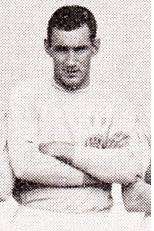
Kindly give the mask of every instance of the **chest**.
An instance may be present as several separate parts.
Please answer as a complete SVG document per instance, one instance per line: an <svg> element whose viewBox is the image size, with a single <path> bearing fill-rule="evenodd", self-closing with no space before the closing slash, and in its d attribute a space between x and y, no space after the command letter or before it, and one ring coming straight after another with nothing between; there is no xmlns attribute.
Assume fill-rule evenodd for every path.
<svg viewBox="0 0 154 231"><path fill-rule="evenodd" d="M97 101L89 98L74 98L70 99L64 98L60 100L54 100L54 102L49 101L43 105L40 116L41 118L40 123L41 121L41 125L43 132L53 134L58 130L60 131L61 135L64 134L64 136L76 142L83 140L92 135L101 133L105 133L109 126L111 122L112 114L109 105L105 104L103 105Z"/></svg>

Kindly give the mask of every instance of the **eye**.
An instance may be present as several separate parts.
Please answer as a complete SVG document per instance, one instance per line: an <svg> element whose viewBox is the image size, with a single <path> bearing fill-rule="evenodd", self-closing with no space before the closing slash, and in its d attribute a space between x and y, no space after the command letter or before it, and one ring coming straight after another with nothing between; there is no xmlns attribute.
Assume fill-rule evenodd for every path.
<svg viewBox="0 0 154 231"><path fill-rule="evenodd" d="M66 46L56 46L54 49L55 51L60 52L68 52L69 48Z"/></svg>
<svg viewBox="0 0 154 231"><path fill-rule="evenodd" d="M76 52L82 52L86 50L87 50L87 46L77 46L79 47L75 47L74 50Z"/></svg>

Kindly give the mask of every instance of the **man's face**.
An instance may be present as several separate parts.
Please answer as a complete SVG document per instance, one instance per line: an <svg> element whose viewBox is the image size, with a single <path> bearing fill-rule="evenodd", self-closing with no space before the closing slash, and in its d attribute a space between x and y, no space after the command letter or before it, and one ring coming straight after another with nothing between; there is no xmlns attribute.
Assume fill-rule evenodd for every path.
<svg viewBox="0 0 154 231"><path fill-rule="evenodd" d="M53 31L51 41L51 47L47 49L53 59L54 63L54 77L57 82L66 88L74 89L81 88L84 86L88 85L89 81L90 64L92 56L96 53L96 48L92 43L90 39L90 35L89 28L85 25L77 29L71 31L67 31L56 29L58 28L53 28Z"/></svg>

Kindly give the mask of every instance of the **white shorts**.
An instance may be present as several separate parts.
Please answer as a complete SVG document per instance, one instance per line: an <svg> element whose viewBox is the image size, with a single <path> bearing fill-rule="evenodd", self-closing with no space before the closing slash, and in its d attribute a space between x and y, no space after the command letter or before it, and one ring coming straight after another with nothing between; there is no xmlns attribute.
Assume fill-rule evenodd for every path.
<svg viewBox="0 0 154 231"><path fill-rule="evenodd" d="M96 230L103 231L150 231L150 217L144 219L144 214L136 213L128 213L121 207L115 206L108 212L103 211L97 213L95 212L80 214L53 213L47 210L43 210L24 206L20 206L12 200L8 201L5 206L1 206L4 207L0 209L0 230L3 231L64 231L98 231Z"/></svg>
<svg viewBox="0 0 154 231"><path fill-rule="evenodd" d="M126 213L126 211L112 212L112 210L109 212L88 213L80 214L53 213L49 211L45 210L29 208L25 206L21 206L18 210L18 212L13 221L13 224L15 228L15 231L98 231L138 231L142 230L141 225L143 218L140 213L130 214Z"/></svg>

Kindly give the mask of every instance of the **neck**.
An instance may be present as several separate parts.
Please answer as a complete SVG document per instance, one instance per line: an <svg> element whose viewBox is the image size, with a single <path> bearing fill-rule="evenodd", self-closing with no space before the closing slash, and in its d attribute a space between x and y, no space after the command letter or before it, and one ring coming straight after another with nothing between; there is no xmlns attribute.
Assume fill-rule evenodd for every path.
<svg viewBox="0 0 154 231"><path fill-rule="evenodd" d="M54 77L54 80L57 85L61 87L66 91L70 92L74 92L85 88L89 86L90 84L90 80L86 81L87 82L82 82L79 84L73 85L71 86L66 84L56 77Z"/></svg>

